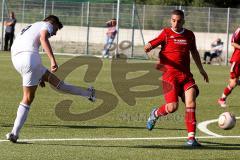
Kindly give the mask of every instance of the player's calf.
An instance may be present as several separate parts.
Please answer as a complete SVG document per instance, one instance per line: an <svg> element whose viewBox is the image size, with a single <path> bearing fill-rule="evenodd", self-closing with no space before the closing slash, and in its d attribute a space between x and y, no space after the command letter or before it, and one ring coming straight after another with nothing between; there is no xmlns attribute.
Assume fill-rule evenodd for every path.
<svg viewBox="0 0 240 160"><path fill-rule="evenodd" d="M147 126L146 126L148 130L152 130L154 127L156 122L159 117L167 115L169 113L168 109L168 105L170 104L165 104L167 105L162 105L162 106L158 108L154 108L151 112L149 117L147 121ZM177 103L174 104L176 104L175 107L172 107L173 110L170 111L175 111L177 108Z"/></svg>

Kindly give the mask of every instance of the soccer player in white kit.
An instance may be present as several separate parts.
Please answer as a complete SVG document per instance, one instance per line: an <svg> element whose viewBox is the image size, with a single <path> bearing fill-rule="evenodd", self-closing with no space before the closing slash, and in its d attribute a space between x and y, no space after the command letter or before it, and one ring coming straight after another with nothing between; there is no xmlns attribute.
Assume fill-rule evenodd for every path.
<svg viewBox="0 0 240 160"><path fill-rule="evenodd" d="M96 98L95 95L95 89L92 87L90 87L86 90L81 89L72 85L66 83L57 78L53 73L57 71L58 67L55 57L54 57L52 49L48 39L52 36L56 35L57 31L63 27L62 23L60 22L58 16L50 15L42 21L34 23L28 26L21 31L17 36L11 48L11 54L12 62L16 70L21 74L23 81L23 96L22 100L19 105L16 118L11 132L6 135L6 138L12 142L16 143L19 136L19 132L27 118L31 103L33 102L35 93L38 86L39 85L43 87L46 86L44 82L48 82L52 85L57 89L61 91L77 95L83 96L94 102ZM50 71L42 65L41 58L39 54L39 50L40 44L48 56L50 61L51 65Z"/></svg>

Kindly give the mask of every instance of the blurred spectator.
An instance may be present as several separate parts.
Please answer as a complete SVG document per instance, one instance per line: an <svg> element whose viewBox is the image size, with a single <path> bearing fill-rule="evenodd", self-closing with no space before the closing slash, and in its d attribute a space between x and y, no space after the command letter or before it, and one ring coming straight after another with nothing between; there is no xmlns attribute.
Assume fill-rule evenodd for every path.
<svg viewBox="0 0 240 160"><path fill-rule="evenodd" d="M109 49L110 49L113 42L117 33L116 25L117 23L116 19L112 19L108 21L107 20L106 24L108 28L106 34L106 38L103 52L102 53L103 58L108 58L109 56Z"/></svg>
<svg viewBox="0 0 240 160"><path fill-rule="evenodd" d="M211 64L212 59L218 57L220 57L222 53L223 47L223 43L220 38L218 38L211 44L211 48L210 52L208 51L204 53L203 64L207 64L206 63L207 57L210 57L209 61L207 63L210 64Z"/></svg>
<svg viewBox="0 0 240 160"><path fill-rule="evenodd" d="M5 36L4 51L9 51L11 48L13 42L15 27L15 25L17 21L15 17L15 16L14 12L10 12L9 17L9 18L5 20L4 25L6 26L5 31ZM9 47L8 45L9 42Z"/></svg>

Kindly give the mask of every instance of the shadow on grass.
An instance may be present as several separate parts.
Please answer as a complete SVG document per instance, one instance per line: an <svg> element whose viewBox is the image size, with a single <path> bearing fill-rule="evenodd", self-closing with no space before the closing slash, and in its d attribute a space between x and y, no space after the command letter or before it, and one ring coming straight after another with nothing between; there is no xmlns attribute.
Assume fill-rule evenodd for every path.
<svg viewBox="0 0 240 160"><path fill-rule="evenodd" d="M92 126L88 125L90 126L73 125L59 125L43 124L35 124L31 125L24 125L25 127L36 128L54 128L54 129L58 128L75 129L100 129L98 128L107 129L146 129L145 125L144 127L138 126L104 126L106 125L100 126L102 125L97 126L97 125ZM183 128L167 128L163 127L161 128L157 127L153 130L161 129L162 130L186 130ZM1 127L11 127L14 125L10 124L2 124Z"/></svg>
<svg viewBox="0 0 240 160"><path fill-rule="evenodd" d="M234 106L230 105L230 108L239 108L239 106Z"/></svg>
<svg viewBox="0 0 240 160"><path fill-rule="evenodd" d="M67 144L41 143L34 143L34 145L52 146L56 146L73 147L77 147L96 148L119 148L144 149L163 149L170 150L168 149L175 150L240 150L240 144L234 144L220 143L216 143L205 141L204 142L203 146L199 147L190 147L184 146L184 142L183 141L183 145L143 145L131 145L133 146L125 145L106 145L82 144ZM84 143L86 143L85 141Z"/></svg>
<svg viewBox="0 0 240 160"><path fill-rule="evenodd" d="M14 143L15 144L20 144L18 145L25 144L23 145L31 144L35 144L31 142L18 141L20 142Z"/></svg>
<svg viewBox="0 0 240 160"><path fill-rule="evenodd" d="M133 148L137 148L154 149L176 149L174 150L178 149L189 150L195 149L200 150L240 150L240 145L238 144L229 144L213 145L208 145L204 144L200 147L189 147L182 145L141 145L133 147Z"/></svg>
<svg viewBox="0 0 240 160"><path fill-rule="evenodd" d="M204 141L200 141L203 143L212 145L223 146L231 146L240 147L240 144L230 144L224 143L214 142Z"/></svg>

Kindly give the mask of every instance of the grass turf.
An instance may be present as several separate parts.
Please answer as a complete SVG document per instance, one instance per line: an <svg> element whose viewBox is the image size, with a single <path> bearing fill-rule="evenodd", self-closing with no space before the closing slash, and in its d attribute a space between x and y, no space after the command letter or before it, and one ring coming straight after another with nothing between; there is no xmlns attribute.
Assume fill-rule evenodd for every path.
<svg viewBox="0 0 240 160"><path fill-rule="evenodd" d="M164 103L162 95L136 99L136 105L130 106L121 99L114 88L111 78L111 60L104 60L102 69L96 80L93 84L97 90L107 92L117 97L118 101L117 107L112 111L94 119L86 121L63 121L56 116L55 111L56 104L62 100L72 100L71 112L77 114L89 111L99 106L103 101L99 100L94 104L80 97L59 93L53 90L48 85L43 89L39 87L27 121L21 132L20 139L65 138L100 138L109 137L113 138L120 137L126 138L137 137L182 137L187 135L184 122L184 107L182 103L176 113L160 119L154 130L150 132L145 129L146 120L151 110L152 106L159 105ZM240 138L219 138L217 139L198 139L203 145L203 147L195 149L184 148L185 139L153 140L111 141L26 141L15 144L8 142L0 142L1 159L106 159L232 159L237 159L240 155ZM198 122L217 118L220 113L229 110L237 115L240 113L239 104L239 88L235 89L228 100L230 107L227 109L220 108L216 103L217 99L221 94L228 81L229 67L206 65L204 67L209 75L210 81L209 85L204 82L195 65L192 65L192 71L196 81L200 89L200 95L197 100L197 118ZM5 134L11 130L14 121L17 108L22 96L21 85L21 78L12 66L9 53L4 52L0 54L0 94L1 98L0 105L1 112L0 117L0 139L5 139ZM86 70L86 66L82 66L69 74L65 81L73 84L86 87L90 84L83 81ZM218 134L232 136L239 135L239 125L238 122L234 129L226 131L219 129L216 123L212 123L208 127L211 131ZM73 57L57 56L58 63L62 64ZM129 63L153 63L153 62L137 60L130 60ZM43 62L45 66L49 66L49 62L46 56L42 56ZM197 130L197 136L205 136L207 135ZM136 89L147 90L149 86L144 86ZM128 77L132 77L136 76L140 73L133 74ZM122 68L114 72L118 73Z"/></svg>

